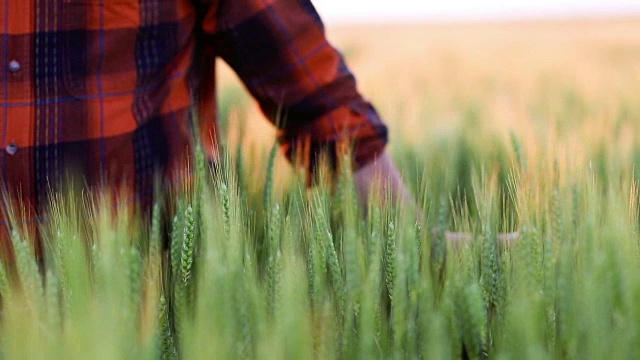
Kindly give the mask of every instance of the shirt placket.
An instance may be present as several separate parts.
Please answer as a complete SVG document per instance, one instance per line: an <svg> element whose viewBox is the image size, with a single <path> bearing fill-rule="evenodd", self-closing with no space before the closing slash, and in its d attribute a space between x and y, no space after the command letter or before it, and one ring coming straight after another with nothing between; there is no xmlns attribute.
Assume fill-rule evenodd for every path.
<svg viewBox="0 0 640 360"><path fill-rule="evenodd" d="M31 85L32 67L32 42L34 29L33 12L34 3L30 1L17 1L1 0L0 7L2 34L2 57L0 58L2 82L0 88L2 104L0 118L1 127L0 150L0 164L2 168L2 177L10 191L20 195L25 201L29 201L32 194L32 178L30 148L33 141L33 90Z"/></svg>

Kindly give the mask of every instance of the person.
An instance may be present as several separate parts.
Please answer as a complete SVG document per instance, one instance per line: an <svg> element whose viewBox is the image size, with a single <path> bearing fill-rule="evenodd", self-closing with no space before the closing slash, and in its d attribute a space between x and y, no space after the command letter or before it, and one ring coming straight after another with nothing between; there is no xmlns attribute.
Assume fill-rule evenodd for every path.
<svg viewBox="0 0 640 360"><path fill-rule="evenodd" d="M392 199L412 200L385 148L388 140L388 129L374 108L358 91L355 78L340 53L327 40L322 21L310 0L32 0L0 0L3 45L0 120L0 176L3 188L13 197L22 199L26 210L20 222L37 223L48 202L48 192L56 190L69 174L81 174L87 186L115 186L129 189L120 201L148 201L153 193L154 174L159 170L168 178L175 178L188 160L193 141L192 126L197 128L208 156L215 158L217 138L216 115L215 58L220 57L233 68L268 119L278 127L278 139L287 158L304 158L311 173L319 151L346 140L353 145L353 161L358 188L363 196L372 188L377 173L388 186ZM10 247L5 239L2 244L5 251Z"/></svg>

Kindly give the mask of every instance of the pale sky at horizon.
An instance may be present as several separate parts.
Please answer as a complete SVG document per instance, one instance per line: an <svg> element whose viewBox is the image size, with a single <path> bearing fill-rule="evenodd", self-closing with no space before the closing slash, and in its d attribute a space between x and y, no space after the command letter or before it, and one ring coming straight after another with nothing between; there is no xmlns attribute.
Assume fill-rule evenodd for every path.
<svg viewBox="0 0 640 360"><path fill-rule="evenodd" d="M420 0L311 0L326 23L334 23L380 21L427 20L450 20L489 19L494 18L505 19L512 18L581 15L623 15L629 13L640 14L640 0L484 0L448 0L444 1Z"/></svg>

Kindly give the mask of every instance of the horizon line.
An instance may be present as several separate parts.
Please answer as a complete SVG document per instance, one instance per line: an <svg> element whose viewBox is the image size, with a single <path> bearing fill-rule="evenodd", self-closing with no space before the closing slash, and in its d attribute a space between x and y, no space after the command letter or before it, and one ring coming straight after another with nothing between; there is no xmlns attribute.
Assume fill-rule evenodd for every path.
<svg viewBox="0 0 640 360"><path fill-rule="evenodd" d="M481 13L455 13L451 12L438 14L395 14L387 15L379 14L364 16L359 15L334 17L321 15L323 22L332 26L340 25L395 24L400 22L413 24L418 23L455 23L533 21L584 20L604 20L640 17L640 5L634 8L605 10L599 9L588 10L584 9L580 10L530 11L517 10L513 11L492 11Z"/></svg>

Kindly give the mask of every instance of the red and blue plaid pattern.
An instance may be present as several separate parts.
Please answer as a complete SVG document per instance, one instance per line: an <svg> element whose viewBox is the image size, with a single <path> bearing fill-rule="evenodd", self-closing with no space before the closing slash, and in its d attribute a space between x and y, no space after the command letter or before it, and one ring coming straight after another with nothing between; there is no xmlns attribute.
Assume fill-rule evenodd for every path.
<svg viewBox="0 0 640 360"><path fill-rule="evenodd" d="M0 124L0 174L3 186L26 203L28 210L24 221L34 221L46 203L47 189L54 188L71 174L81 174L88 186L103 184L125 185L139 198L149 197L155 171L173 172L185 164L191 144L191 109L194 104L201 120L200 129L209 151L213 156L216 142L215 76L214 59L220 56L233 67L269 119L277 125L283 150L289 158L308 158L308 165L319 148L344 140L355 144L354 159L357 167L365 164L384 148L387 138L387 129L374 109L357 91L355 80L340 54L327 41L322 23L310 0L0 0L1 49ZM282 108L284 121L276 121L277 110Z"/></svg>

